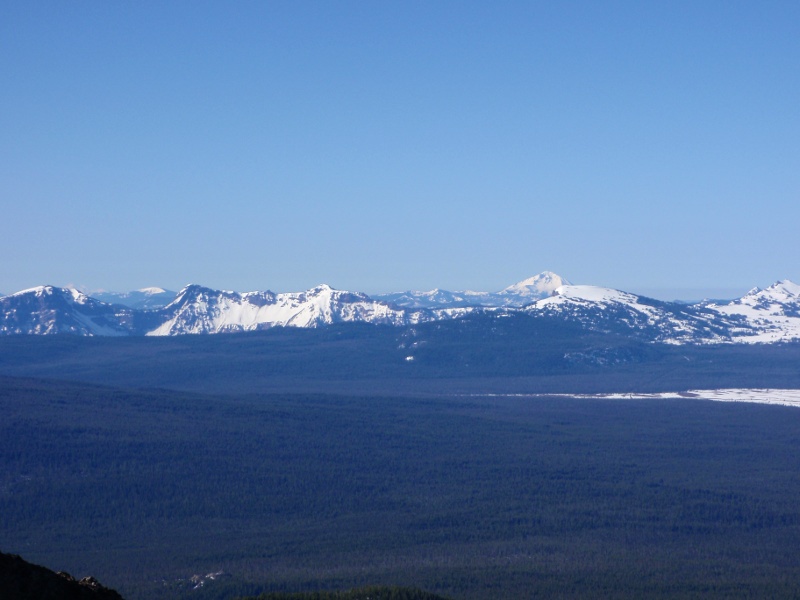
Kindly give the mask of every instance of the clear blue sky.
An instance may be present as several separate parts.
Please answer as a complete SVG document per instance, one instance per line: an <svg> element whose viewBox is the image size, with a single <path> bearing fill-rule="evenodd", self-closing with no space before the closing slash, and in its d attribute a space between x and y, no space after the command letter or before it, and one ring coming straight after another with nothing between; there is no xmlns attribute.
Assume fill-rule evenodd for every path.
<svg viewBox="0 0 800 600"><path fill-rule="evenodd" d="M338 288L372 292L430 288L495 290L548 268L572 280L665 296L747 290L785 277L800 282L800 2L757 2L579 2L161 2L16 2L0 1L0 257L0 290L6 293L44 283L121 290L153 285L177 289L190 281L224 289L296 291L324 281Z"/></svg>

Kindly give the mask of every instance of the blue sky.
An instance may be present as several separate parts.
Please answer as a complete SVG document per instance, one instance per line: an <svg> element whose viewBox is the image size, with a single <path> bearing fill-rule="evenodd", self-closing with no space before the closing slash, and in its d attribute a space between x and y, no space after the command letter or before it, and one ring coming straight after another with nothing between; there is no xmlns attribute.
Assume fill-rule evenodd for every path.
<svg viewBox="0 0 800 600"><path fill-rule="evenodd" d="M320 283L370 292L433 288L495 290L548 268L572 280L666 297L734 294L784 278L800 280L800 2L143 2L4 2L0 3L0 191L4 215L0 227L0 291L9 292L44 283L121 290L157 285L175 290L192 281L222 289L296 291Z"/></svg>

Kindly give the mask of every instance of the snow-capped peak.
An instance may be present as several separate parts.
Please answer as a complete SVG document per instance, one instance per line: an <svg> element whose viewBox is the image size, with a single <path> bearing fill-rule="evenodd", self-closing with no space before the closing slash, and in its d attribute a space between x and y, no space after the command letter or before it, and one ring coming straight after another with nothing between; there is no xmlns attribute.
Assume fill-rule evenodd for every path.
<svg viewBox="0 0 800 600"><path fill-rule="evenodd" d="M498 293L505 294L527 295L539 297L543 297L552 293L559 287L567 285L571 285L569 281L554 273L549 271L545 271L539 274L521 281L505 288Z"/></svg>
<svg viewBox="0 0 800 600"><path fill-rule="evenodd" d="M550 271L545 271L539 274L521 281L505 288L494 295L503 300L505 305L511 305L522 306L552 295L556 289L565 285L570 285L570 282Z"/></svg>
<svg viewBox="0 0 800 600"><path fill-rule="evenodd" d="M777 282L765 289L754 288L741 298L725 304L709 304L709 309L725 316L736 316L746 324L740 326L742 341L755 342L774 342L800 339L800 286L787 279Z"/></svg>
<svg viewBox="0 0 800 600"><path fill-rule="evenodd" d="M19 291L7 297L13 297L32 296L39 297L59 295L70 299L75 302L86 303L90 298L80 291L74 288L62 288L49 285L43 285Z"/></svg>
<svg viewBox="0 0 800 600"><path fill-rule="evenodd" d="M774 298L783 301L800 299L800 285L786 279L777 282L760 292L764 295L768 295Z"/></svg>
<svg viewBox="0 0 800 600"><path fill-rule="evenodd" d="M190 283L185 286L177 293L173 303L178 301L178 299L182 298L190 294L195 294L202 290L211 288L206 288L200 284L196 284Z"/></svg>
<svg viewBox="0 0 800 600"><path fill-rule="evenodd" d="M310 295L313 294L323 294L335 292L339 291L327 284L323 283L315 286L305 292Z"/></svg>
<svg viewBox="0 0 800 600"><path fill-rule="evenodd" d="M786 279L779 281L764 289L756 287L752 289L740 299L732 301L726 306L749 306L757 309L764 310L769 308L774 305L778 305L797 304L800 300L800 285Z"/></svg>

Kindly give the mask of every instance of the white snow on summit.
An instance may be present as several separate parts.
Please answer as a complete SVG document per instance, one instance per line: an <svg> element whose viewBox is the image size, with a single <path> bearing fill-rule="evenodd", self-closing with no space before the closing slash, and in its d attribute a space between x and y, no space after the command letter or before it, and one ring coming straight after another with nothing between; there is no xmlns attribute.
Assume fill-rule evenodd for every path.
<svg viewBox="0 0 800 600"><path fill-rule="evenodd" d="M51 296L61 296L79 304L86 304L90 299L87 295L74 288L60 288L49 285L42 285L20 291L6 296L8 298L30 296L40 298Z"/></svg>
<svg viewBox="0 0 800 600"><path fill-rule="evenodd" d="M531 298L531 302L548 296L561 287L571 285L569 281L550 271L545 271L537 275L529 278L507 287L496 294L500 296L514 296L518 298Z"/></svg>
<svg viewBox="0 0 800 600"><path fill-rule="evenodd" d="M52 295L55 288L52 286L46 285L42 285L22 290L8 295L8 297L17 297L29 295L33 295L39 297L46 295Z"/></svg>
<svg viewBox="0 0 800 600"><path fill-rule="evenodd" d="M586 285L564 285L556 288L550 297L541 301L539 305L556 304L565 299L576 301L605 302L613 302L627 304L638 304L638 298L636 295L618 290L596 286Z"/></svg>

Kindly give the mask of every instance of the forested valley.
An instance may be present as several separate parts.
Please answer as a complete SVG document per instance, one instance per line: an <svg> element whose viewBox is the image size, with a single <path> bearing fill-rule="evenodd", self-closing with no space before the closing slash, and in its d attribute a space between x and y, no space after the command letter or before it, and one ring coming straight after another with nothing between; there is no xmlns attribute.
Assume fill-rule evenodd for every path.
<svg viewBox="0 0 800 600"><path fill-rule="evenodd" d="M175 378L181 389L111 384L101 378L153 378L143 364L179 373L192 347L123 345L61 339L45 347L30 339L0 349L0 372L18 371L0 380L0 550L79 576L89 573L130 600L219 600L263 594L334 591L379 585L417 588L456 600L491 598L787 598L800 596L800 508L795 500L800 492L800 412L797 408L684 400L597 400L484 394L494 379L421 376L403 379L379 352L364 360L388 372L385 388L359 363L337 379L333 376L360 342L325 333L340 352L322 351L320 343L262 349L259 360L230 352L236 342L230 338L217 341L223 381L240 379L230 392L195 389L215 378L198 368ZM659 372L654 388L673 378L692 379L674 365L685 363L706 379L723 381L725 369L747 381L747 348L738 363L719 364L711 351L642 349L636 363L577 365L574 374L577 385L590 389L594 372L601 388ZM786 347L768 367L749 361L754 379L765 370L791 381L795 347ZM298 383L294 390L258 389L281 360ZM29 373L71 365L74 381ZM193 349L199 365L211 364L214 354L202 339ZM553 359L549 368L565 386L571 372ZM459 353L430 343L444 364ZM245 347L268 346L269 337L243 337ZM105 371L100 367L128 355L128 367ZM314 381L333 381L330 392L320 393Z"/></svg>

